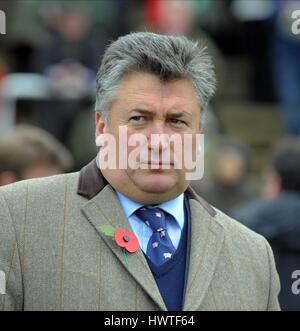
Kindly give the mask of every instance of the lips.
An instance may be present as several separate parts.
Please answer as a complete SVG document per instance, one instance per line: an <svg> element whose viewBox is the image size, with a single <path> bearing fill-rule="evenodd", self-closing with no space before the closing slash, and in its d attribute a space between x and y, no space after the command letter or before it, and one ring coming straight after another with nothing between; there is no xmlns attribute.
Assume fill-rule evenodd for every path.
<svg viewBox="0 0 300 331"><path fill-rule="evenodd" d="M161 162L158 163L156 162L149 162L146 164L151 165L157 165L162 166L163 165L167 165L171 166L175 164L171 163L167 163Z"/></svg>
<svg viewBox="0 0 300 331"><path fill-rule="evenodd" d="M174 164L172 163L165 163L161 162L157 163L146 162L144 163L140 163L140 165L141 169L158 170L166 170L174 168Z"/></svg>
<svg viewBox="0 0 300 331"><path fill-rule="evenodd" d="M141 161L140 164L147 165L160 166L165 165L172 166L175 164L172 162L156 162L158 161L153 162L149 161L144 161L146 162Z"/></svg>

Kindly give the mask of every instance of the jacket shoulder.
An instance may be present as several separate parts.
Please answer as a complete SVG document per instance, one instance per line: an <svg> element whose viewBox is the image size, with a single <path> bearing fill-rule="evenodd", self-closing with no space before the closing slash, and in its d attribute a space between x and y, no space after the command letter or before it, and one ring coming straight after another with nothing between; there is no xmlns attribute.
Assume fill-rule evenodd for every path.
<svg viewBox="0 0 300 331"><path fill-rule="evenodd" d="M24 198L28 193L33 194L41 194L46 192L48 196L56 193L56 189L57 189L66 185L77 185L78 182L79 172L72 173L66 174L61 174L47 177L39 178L24 180L11 184L0 187L0 194L4 196L4 198L8 199L12 198L16 201L16 198Z"/></svg>
<svg viewBox="0 0 300 331"><path fill-rule="evenodd" d="M224 237L223 255L223 259L227 261L238 275L242 289L246 294L250 296L256 293L259 302L264 304L261 305L262 309L273 310L279 310L278 297L280 289L280 283L272 250L267 240L261 235L251 230L244 225L225 214L219 210L213 207L217 214L212 218L223 230Z"/></svg>
<svg viewBox="0 0 300 331"><path fill-rule="evenodd" d="M233 241L236 240L240 240L245 241L244 244L247 243L251 246L255 246L258 244L265 244L266 240L263 236L257 233L238 221L227 215L221 211L214 207L212 207L216 210L215 221L220 225L221 225L224 230L226 237L230 237Z"/></svg>
<svg viewBox="0 0 300 331"><path fill-rule="evenodd" d="M11 218L17 229L21 231L22 225L28 217L40 219L45 217L48 214L58 213L64 208L67 197L69 201L75 199L77 195L77 189L79 173L74 173L57 175L43 178L25 180L4 186L0 188L0 208L4 208L8 211Z"/></svg>

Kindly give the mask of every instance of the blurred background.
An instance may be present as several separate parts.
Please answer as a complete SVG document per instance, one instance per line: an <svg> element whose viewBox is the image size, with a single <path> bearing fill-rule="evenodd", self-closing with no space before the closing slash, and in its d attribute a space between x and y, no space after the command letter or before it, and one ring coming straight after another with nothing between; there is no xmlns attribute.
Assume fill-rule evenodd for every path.
<svg viewBox="0 0 300 331"><path fill-rule="evenodd" d="M205 119L206 161L205 177L200 181L193 183L195 190L212 204L267 237L273 248L283 286L280 299L284 310L300 310L300 298L291 293L291 272L300 268L300 39L300 34L292 33L292 12L300 8L300 0L19 0L0 0L0 8L6 15L6 34L0 34L0 185L5 185L19 180L78 170L95 157L94 127L95 76L106 46L117 37L133 31L152 31L166 34L185 35L206 45L215 62L219 90L211 103Z"/></svg>

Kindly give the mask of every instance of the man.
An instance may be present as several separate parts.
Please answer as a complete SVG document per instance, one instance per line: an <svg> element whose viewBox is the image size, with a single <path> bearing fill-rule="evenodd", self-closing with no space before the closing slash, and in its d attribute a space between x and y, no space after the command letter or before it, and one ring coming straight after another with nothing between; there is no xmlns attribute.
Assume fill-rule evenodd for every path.
<svg viewBox="0 0 300 331"><path fill-rule="evenodd" d="M22 182L0 190L0 241L1 245L0 268L6 275L6 295L1 295L1 309L10 310L254 310L278 310L279 283L271 250L265 239L244 227L209 205L193 192L187 179L188 168L175 166L181 145L171 144L169 165L163 155L169 144L166 137L179 139L187 135L195 141L199 133L202 113L214 91L215 81L211 60L202 48L183 37L175 37L146 33L134 33L118 39L107 49L97 76L96 121L96 141L100 149L99 156L78 173ZM101 139L103 135L114 138L119 162L124 154L123 140L138 135L144 138L135 150L128 141L126 157L134 159L128 167L104 166L114 150ZM156 134L163 136L160 140L151 139ZM140 248L136 250L136 241Z"/></svg>
<svg viewBox="0 0 300 331"><path fill-rule="evenodd" d="M20 180L49 176L59 174L70 170L73 166L73 159L69 151L53 137L48 133L36 127L28 125L17 125L13 131L0 137L0 186L10 184Z"/></svg>
<svg viewBox="0 0 300 331"><path fill-rule="evenodd" d="M279 296L279 300L282 310L300 310L300 303L295 274L296 270L299 274L300 263L300 223L299 219L300 209L300 144L298 140L288 138L282 141L275 147L270 161L265 190L265 197L251 202L241 207L233 213L235 217L255 231L261 234L267 238L273 250L281 282L281 291Z"/></svg>

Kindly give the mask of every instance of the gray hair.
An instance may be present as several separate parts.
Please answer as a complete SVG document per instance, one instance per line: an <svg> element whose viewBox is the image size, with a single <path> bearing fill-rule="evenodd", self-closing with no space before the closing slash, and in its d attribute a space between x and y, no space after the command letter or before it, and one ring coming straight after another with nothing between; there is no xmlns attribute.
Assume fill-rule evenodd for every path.
<svg viewBox="0 0 300 331"><path fill-rule="evenodd" d="M125 74L131 72L141 72L152 73L160 77L161 81L167 81L178 78L187 78L191 80L196 90L198 97L200 106L204 112L215 91L216 86L216 82L213 63L210 57L206 52L206 47L199 46L198 42L194 42L182 36L173 36L163 35L147 32L138 32L129 34L119 38L110 44L103 57L101 65L97 74L97 89L95 110L101 113L104 122L108 121L108 111L111 103L116 96L122 79Z"/></svg>

